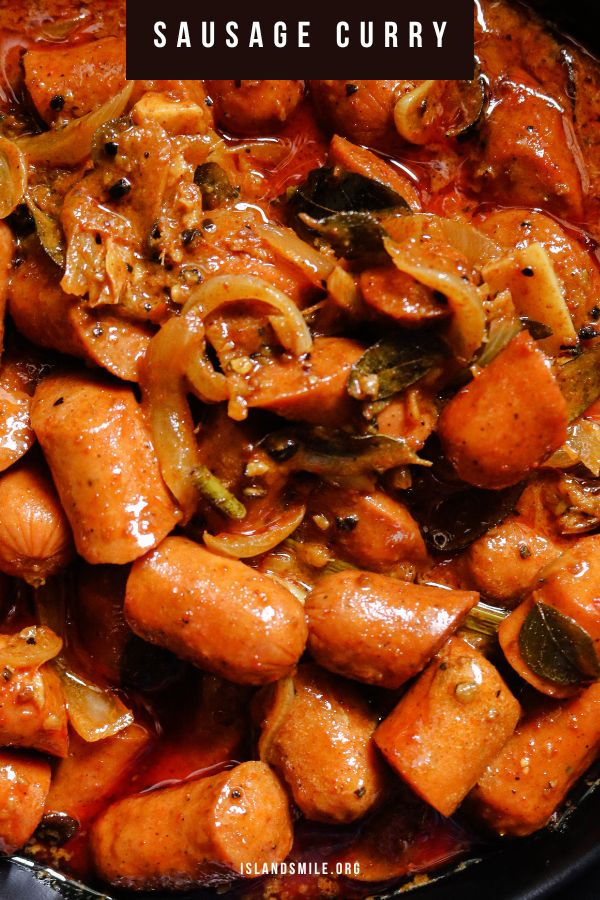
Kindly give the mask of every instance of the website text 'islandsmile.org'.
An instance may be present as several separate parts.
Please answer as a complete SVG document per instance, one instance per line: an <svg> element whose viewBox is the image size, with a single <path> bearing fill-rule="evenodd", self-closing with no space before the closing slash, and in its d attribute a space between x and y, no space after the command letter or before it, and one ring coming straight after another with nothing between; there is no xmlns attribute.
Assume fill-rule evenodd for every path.
<svg viewBox="0 0 600 900"><path fill-rule="evenodd" d="M240 875L247 877L297 875L328 876L332 875L354 877L360 875L360 863L348 861L331 863L327 861L290 861L278 863L260 863L248 862L240 864Z"/></svg>

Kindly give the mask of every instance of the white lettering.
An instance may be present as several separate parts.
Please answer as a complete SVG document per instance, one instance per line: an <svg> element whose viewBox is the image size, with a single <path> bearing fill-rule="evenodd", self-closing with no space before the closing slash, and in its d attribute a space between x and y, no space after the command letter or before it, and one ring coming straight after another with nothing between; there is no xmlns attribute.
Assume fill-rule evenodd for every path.
<svg viewBox="0 0 600 900"><path fill-rule="evenodd" d="M441 48L443 45L443 36L446 29L447 23L445 20L441 24L434 20L433 25L436 35L438 48Z"/></svg>
<svg viewBox="0 0 600 900"><path fill-rule="evenodd" d="M191 42L190 38L188 25L187 21L181 21L180 24L177 42L177 47L185 46L191 49Z"/></svg>
<svg viewBox="0 0 600 900"><path fill-rule="evenodd" d="M238 26L237 22L230 21L226 25L226 32L228 36L226 39L226 46L232 48L238 47L239 42L237 34Z"/></svg>
<svg viewBox="0 0 600 900"><path fill-rule="evenodd" d="M258 21L253 21L252 24L250 37L249 42L249 47L258 46L262 48L264 46L263 43L262 34L260 24Z"/></svg>
<svg viewBox="0 0 600 900"><path fill-rule="evenodd" d="M416 46L420 48L422 47L422 26L420 22L411 21L409 24L409 47L413 48Z"/></svg>
<svg viewBox="0 0 600 900"><path fill-rule="evenodd" d="M385 48L398 48L398 29L397 22L389 21L385 21Z"/></svg>
<svg viewBox="0 0 600 900"><path fill-rule="evenodd" d="M154 40L154 44L157 48L161 48L165 47L166 43L166 38L164 33L166 29L166 23L163 21L157 21L154 25L154 31L157 37Z"/></svg>
<svg viewBox="0 0 600 900"><path fill-rule="evenodd" d="M348 37L349 27L348 23L344 21L340 21L337 25L336 32L336 38L337 46L341 48L345 48L349 46L349 39ZM342 37L342 33L345 33L345 37Z"/></svg>

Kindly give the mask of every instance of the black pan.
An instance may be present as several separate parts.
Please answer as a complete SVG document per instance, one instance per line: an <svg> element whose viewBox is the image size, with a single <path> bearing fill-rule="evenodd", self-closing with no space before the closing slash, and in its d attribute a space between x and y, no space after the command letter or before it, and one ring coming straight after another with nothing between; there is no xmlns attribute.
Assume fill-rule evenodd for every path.
<svg viewBox="0 0 600 900"><path fill-rule="evenodd" d="M433 875L429 883L407 892L415 900L542 900L554 896L567 900L600 900L600 769L586 783L577 787L568 807L557 824L529 838L498 843L493 850L466 859L459 865ZM28 860L17 857L14 861L0 862L0 900L112 900L112 896L91 890L58 874L44 869ZM600 22L598 0L528 0L527 4L537 10L561 31L570 35L600 58ZM132 900L171 900L178 895L153 893L148 895L128 894ZM406 885L370 899L381 900L407 896ZM214 893L197 892L185 895L185 900L214 900Z"/></svg>

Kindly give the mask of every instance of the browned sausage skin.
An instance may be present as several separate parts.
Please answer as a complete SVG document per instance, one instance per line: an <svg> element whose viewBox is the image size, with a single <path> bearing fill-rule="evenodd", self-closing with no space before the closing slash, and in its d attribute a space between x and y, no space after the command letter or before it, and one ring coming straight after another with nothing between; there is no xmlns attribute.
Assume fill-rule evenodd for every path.
<svg viewBox="0 0 600 900"><path fill-rule="evenodd" d="M61 757L66 756L68 747L67 716L65 701L59 678L51 664L44 664L38 668L20 669L5 667L0 676L0 745L31 748ZM7 636L0 635L0 653Z"/></svg>
<svg viewBox="0 0 600 900"><path fill-rule="evenodd" d="M181 889L230 883L248 864L260 866L284 860L292 847L292 825L287 798L277 778L263 762L247 762L220 774L124 799L114 804L94 824L92 830L92 851L97 873L111 884L133 889Z"/></svg>
<svg viewBox="0 0 600 900"><path fill-rule="evenodd" d="M42 816L46 796L50 786L51 771L49 763L42 758L34 755L3 750L0 754L0 854L11 854L23 846L32 835Z"/></svg>
<svg viewBox="0 0 600 900"><path fill-rule="evenodd" d="M538 710L528 714L501 751L489 764L471 795L473 806L481 818L493 829L501 834L525 836L544 827L571 787L593 762L600 750L600 685L594 684L575 699L560 704L547 700Z"/></svg>
<svg viewBox="0 0 600 900"><path fill-rule="evenodd" d="M39 462L28 458L0 476L0 571L23 579L34 586L42 583L49 576L63 569L71 560L73 552L71 531L48 472Z"/></svg>
<svg viewBox="0 0 600 900"><path fill-rule="evenodd" d="M418 795L444 815L451 815L472 788L486 767L513 733L520 714L520 707L493 666L477 651L455 636L402 699L396 708L377 729L375 740L387 760Z"/></svg>
<svg viewBox="0 0 600 900"><path fill-rule="evenodd" d="M207 80L205 84L214 103L214 114L218 125L226 131L241 135L255 135L264 133L282 126L299 104L304 94L304 82L296 80Z"/></svg>
<svg viewBox="0 0 600 900"><path fill-rule="evenodd" d="M173 528L179 517L179 512L172 501L162 480L152 444L140 407L129 387L86 374L51 375L37 387L32 406L32 424L50 467L63 507L71 525L78 553L91 563L126 563L138 557L157 544Z"/></svg>
<svg viewBox="0 0 600 900"><path fill-rule="evenodd" d="M309 649L314 658L326 668L350 678L393 689L397 688L420 671L460 625L465 616L478 600L478 593L412 584L373 573L355 571L344 571L322 577L307 599L306 608L309 625Z"/></svg>
<svg viewBox="0 0 600 900"><path fill-rule="evenodd" d="M508 661L522 677L541 692L556 697L569 697L581 689L577 678L574 683L550 681L533 671L523 657L520 644L521 630L526 619L534 608L534 604L541 604L556 611L585 630L590 637L597 655L600 644L600 624L598 620L598 600L600 584L600 535L593 535L580 540L542 570L529 595L501 624L498 632L499 642Z"/></svg>
<svg viewBox="0 0 600 900"><path fill-rule="evenodd" d="M385 773L372 739L378 718L357 688L311 664L302 664L291 678L264 689L257 701L262 730L259 746L260 756L277 770L288 786L296 803L307 818L320 822L344 823L353 821L365 815L382 797L386 782Z"/></svg>
<svg viewBox="0 0 600 900"><path fill-rule="evenodd" d="M169 537L155 550L134 564L127 584L125 611L130 626L140 637L166 647L181 657L234 682L261 685L288 675L299 658L306 643L307 629L302 606L292 594L273 580L239 561L221 557L184 537Z"/></svg>

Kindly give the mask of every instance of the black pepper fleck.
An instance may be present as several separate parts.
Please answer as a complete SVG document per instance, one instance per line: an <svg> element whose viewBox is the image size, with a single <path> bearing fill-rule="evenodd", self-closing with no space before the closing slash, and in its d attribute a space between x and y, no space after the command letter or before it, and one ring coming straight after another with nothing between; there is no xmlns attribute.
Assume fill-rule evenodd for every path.
<svg viewBox="0 0 600 900"><path fill-rule="evenodd" d="M64 397L59 397L53 404L54 407L57 407L63 404L64 402Z"/></svg>
<svg viewBox="0 0 600 900"><path fill-rule="evenodd" d="M521 270L521 274L526 277L533 277L534 275L534 271L532 267L528 266Z"/></svg>
<svg viewBox="0 0 600 900"><path fill-rule="evenodd" d="M598 332L595 327L591 325L587 325L579 329L578 335L579 340L587 340L595 338L600 336L600 332Z"/></svg>
<svg viewBox="0 0 600 900"><path fill-rule="evenodd" d="M104 145L104 150L106 154L113 157L117 155L118 151L118 146L117 142L113 141L107 141Z"/></svg>
<svg viewBox="0 0 600 900"><path fill-rule="evenodd" d="M242 792L238 789L233 789L230 795L232 799L240 799L242 796Z"/></svg>
<svg viewBox="0 0 600 900"><path fill-rule="evenodd" d="M65 101L63 95L55 95L51 98L49 106L55 111L59 111L63 109Z"/></svg>
<svg viewBox="0 0 600 900"><path fill-rule="evenodd" d="M358 85L351 83L346 83L345 88L346 96L349 97L351 96L359 90Z"/></svg>
<svg viewBox="0 0 600 900"><path fill-rule="evenodd" d="M127 195L131 190L131 183L125 178L120 178L109 188L108 193L111 200L118 201Z"/></svg>
<svg viewBox="0 0 600 900"><path fill-rule="evenodd" d="M215 231L217 226L216 225L213 220L209 219L205 219L202 223L202 226L204 230L210 232Z"/></svg>
<svg viewBox="0 0 600 900"><path fill-rule="evenodd" d="M335 520L336 527L339 531L346 532L352 531L358 526L359 519L356 513L341 517L337 516Z"/></svg>

